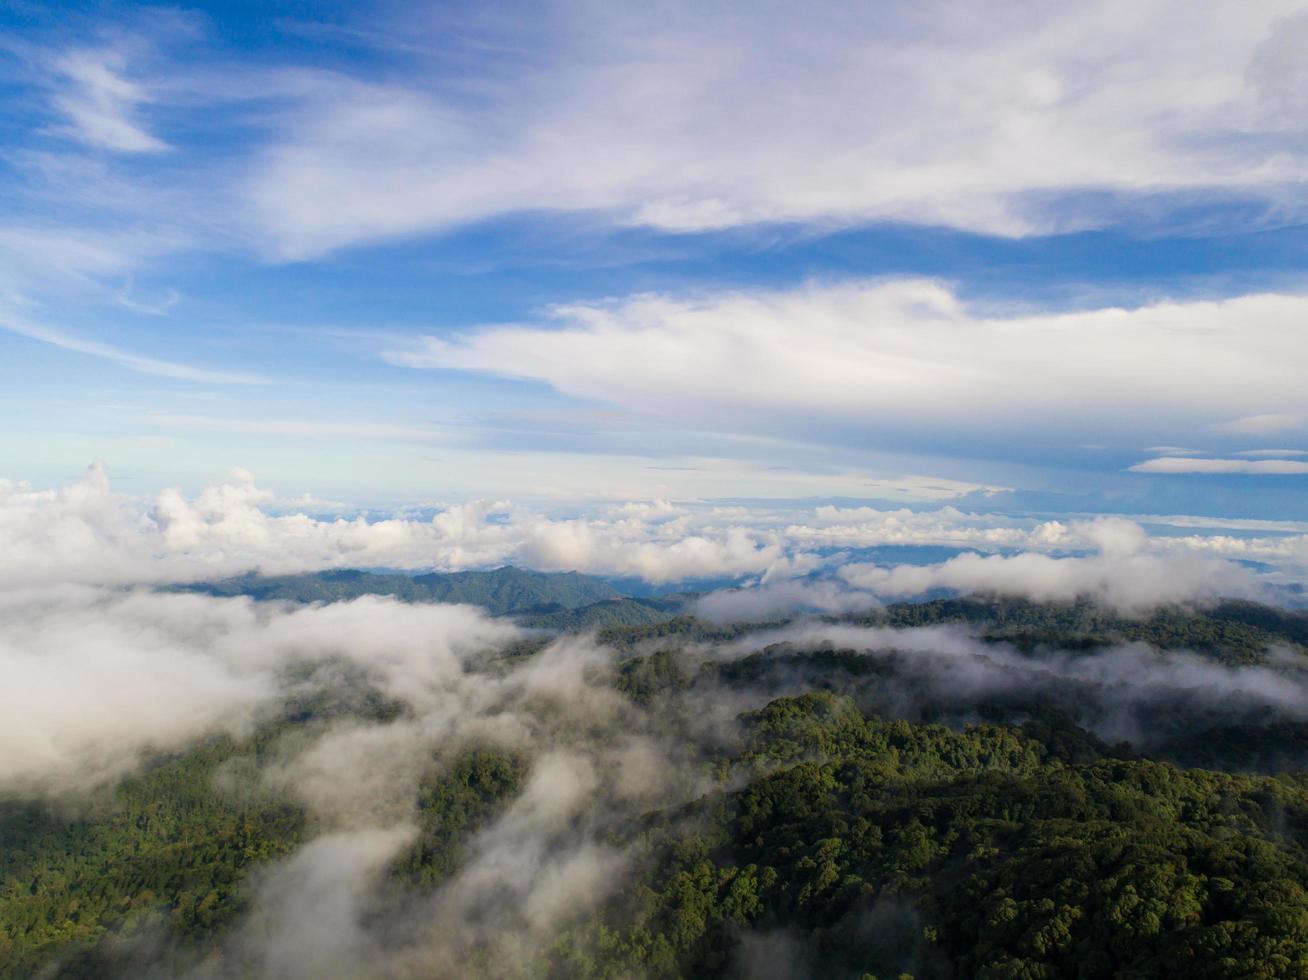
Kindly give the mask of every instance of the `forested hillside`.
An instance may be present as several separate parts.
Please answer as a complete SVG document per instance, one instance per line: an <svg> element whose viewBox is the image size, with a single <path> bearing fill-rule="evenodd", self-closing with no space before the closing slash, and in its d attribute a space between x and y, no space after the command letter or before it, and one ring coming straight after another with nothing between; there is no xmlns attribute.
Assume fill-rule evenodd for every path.
<svg viewBox="0 0 1308 980"><path fill-rule="evenodd" d="M341 967L347 976L768 977L1308 977L1308 703L1302 617L1243 603L1124 620L1092 609L964 600L895 607L858 620L709 628L690 621L607 631L604 639L530 637L468 657L456 678L419 696L347 671L301 672L280 708L249 729L144 758L133 775L77 793L10 793L1 808L0 960L5 976L327 976L309 940L312 919L286 910L333 891L349 862L329 848L374 839L381 824L403 828L337 897L362 958ZM312 780L372 744L383 747L348 785Z"/></svg>
<svg viewBox="0 0 1308 980"><path fill-rule="evenodd" d="M465 603L480 606L497 615L535 611L543 607L575 609L602 601L620 599L620 594L602 579L573 572L543 573L507 566L489 571L473 571L411 575L348 569L280 576L264 576L253 573L219 581L178 587L217 596L249 596L256 599L298 602L332 602L352 599L364 595L390 595L404 601Z"/></svg>
<svg viewBox="0 0 1308 980"><path fill-rule="evenodd" d="M172 587L176 589L222 597L247 596L258 600L306 603L345 601L367 595L392 596L404 602L460 603L478 606L497 616L513 616L526 627L556 629L646 625L665 621L685 612L691 597L674 595L641 598L624 596L604 579L574 572L544 573L507 566L492 570L406 575L347 569L294 575L265 576L252 573L223 580Z"/></svg>

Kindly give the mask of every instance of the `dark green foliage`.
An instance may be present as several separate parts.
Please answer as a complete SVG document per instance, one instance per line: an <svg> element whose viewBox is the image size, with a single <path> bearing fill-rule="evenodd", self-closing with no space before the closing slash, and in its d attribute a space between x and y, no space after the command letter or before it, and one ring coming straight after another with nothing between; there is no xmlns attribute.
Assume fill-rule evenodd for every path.
<svg viewBox="0 0 1308 980"><path fill-rule="evenodd" d="M252 573L214 582L172 587L180 591L193 591L218 596L247 596L258 600L303 603L346 601L368 595L391 596L407 603L463 603L482 607L495 616L516 616L525 627L566 630L639 626L664 622L682 614L694 596L676 595L642 598L626 598L603 579L574 572L542 573L507 566L492 570L412 575L345 570L267 577Z"/></svg>
<svg viewBox="0 0 1308 980"><path fill-rule="evenodd" d="M231 921L244 905L240 884L247 868L292 850L302 837L303 815L298 807L247 793L222 791L214 786L219 767L239 754L239 747L222 739L165 762L146 773L126 780L68 816L41 804L11 801L0 804L0 976L21 976L57 949L94 946L99 939L150 918L162 919L169 931L183 940L204 935Z"/></svg>
<svg viewBox="0 0 1308 980"><path fill-rule="evenodd" d="M0 977L26 976L37 963L56 966L59 976L130 976L143 949L166 973L202 958L248 905L247 874L260 864L291 852L305 834L304 815L299 807L258 792L253 784L260 756L287 728L278 724L247 745L220 739L129 779L69 817L38 803L0 803L3 881L0 897ZM448 762L434 759L431 773L421 781L416 807L419 838L391 867L396 902L415 889L431 888L459 868L467 841L494 818L520 789L528 761L520 754L474 747ZM228 785L232 771L247 785Z"/></svg>
<svg viewBox="0 0 1308 980"><path fill-rule="evenodd" d="M655 639L725 642L781 621L716 625L699 621L692 616L696 593L681 593L637 598L625 596L603 579L575 572L543 573L507 566L492 570L410 575L346 569L294 575L264 576L253 573L213 582L172 587L180 591L302 603L344 601L366 595L388 595L407 602L465 603L480 606L493 615L515 616L528 627L563 630L600 629L602 641L627 649ZM1030 651L1043 646L1087 650L1126 641L1148 642L1162 649L1193 648L1234 664L1260 662L1270 643L1308 645L1308 615L1242 601L1224 601L1211 608L1165 607L1142 619L1124 617L1089 602L1040 604L1018 599L957 598L891 605L882 611L845 617L846 622L903 627L955 623L977 625L989 639L1008 641Z"/></svg>
<svg viewBox="0 0 1308 980"><path fill-rule="evenodd" d="M783 625L781 620L767 623L731 623L722 625L706 623L687 615L679 615L663 622L651 624L642 628L617 628L602 630L599 634L600 641L621 650L630 650L655 642L675 643L675 641L709 643L723 643L743 637L764 627Z"/></svg>
<svg viewBox="0 0 1308 980"><path fill-rule="evenodd" d="M393 873L417 886L430 887L447 878L461 863L462 847L474 832L487 824L520 790L527 768L527 760L522 755L488 748L467 751L447 768L441 767L422 781L417 800L420 834L412 848L393 864Z"/></svg>
<svg viewBox="0 0 1308 980"><path fill-rule="evenodd" d="M705 976L730 973L739 936L783 930L797 940L815 976L899 975L902 970L920 977L1308 977L1308 835L1308 788L1302 782L1184 770L1145 760L1103 760L1068 766L1036 739L1011 729L981 726L962 731L864 717L847 698L809 695L775 701L747 718L750 734L739 762L764 773L735 793L696 804L655 832L638 906L617 911L559 945L559 974Z"/></svg>
<svg viewBox="0 0 1308 980"><path fill-rule="evenodd" d="M599 602L620 599L620 594L602 579L573 572L541 573L506 566L494 570L412 575L346 570L279 576L261 576L253 573L219 581L178 587L182 590L221 596L247 596L261 600L276 600L305 603L344 601L366 595L388 595L407 602L465 603L480 606L497 615L576 609Z"/></svg>
<svg viewBox="0 0 1308 980"><path fill-rule="evenodd" d="M547 629L576 631L589 629L614 630L663 623L682 615L690 597L676 595L650 598L633 598L623 597L605 600L577 608L529 612L517 617L518 622L527 627Z"/></svg>
<svg viewBox="0 0 1308 980"><path fill-rule="evenodd" d="M877 614L852 618L853 622L901 627L954 623L978 625L988 639L1009 641L1029 651L1040 647L1087 650L1122 642L1141 641L1163 649L1188 649L1212 655L1228 664L1261 663L1269 646L1276 643L1296 645L1308 644L1308 615L1245 602L1227 601L1208 609L1162 607L1146 618L1127 618L1090 603L1039 604L1024 600L990 600L963 598L896 604Z"/></svg>
<svg viewBox="0 0 1308 980"><path fill-rule="evenodd" d="M657 697L683 691L689 686L695 672L689 658L677 650L662 650L648 656L632 658L619 665L614 682L615 687L637 704L648 705Z"/></svg>
<svg viewBox="0 0 1308 980"><path fill-rule="evenodd" d="M594 834L626 855L622 880L589 919L562 931L523 974L565 977L731 977L761 961L779 972L825 977L1009 978L1304 977L1308 976L1308 726L1295 717L1195 699L1148 718L1151 738L1130 746L1089 730L1112 689L1023 685L971 695L924 686L907 653L774 647L738 660L698 654L696 643L730 642L758 626L712 626L681 618L604 632L605 639L629 653L605 677L677 765L718 778L698 800L613 819ZM307 831L299 808L252 789L265 754L283 735L309 734L338 717L393 723L407 711L334 664L326 686L308 666L281 718L250 741L215 740L165 760L66 813L17 799L0 804L0 975L131 976L141 944L156 943L152 961L182 968L221 946L249 900L248 872L292 850ZM1023 652L1008 665L1054 656L1095 657L1099 648L1126 640L1195 651L1228 664L1265 662L1268 645L1302 643L1305 618L1240 602L1126 620L1088 606L948 600L892 607L862 621L901 626L956 622ZM465 865L472 841L519 797L536 750L458 743L441 746L413 801L419 836L391 865L367 924L381 935L415 897L439 888ZM694 712L717 699L753 705L732 729L701 739ZM505 673L536 657L544 642L533 637L476 668ZM555 738L622 739L628 732L565 726ZM566 611L582 622L594 604Z"/></svg>

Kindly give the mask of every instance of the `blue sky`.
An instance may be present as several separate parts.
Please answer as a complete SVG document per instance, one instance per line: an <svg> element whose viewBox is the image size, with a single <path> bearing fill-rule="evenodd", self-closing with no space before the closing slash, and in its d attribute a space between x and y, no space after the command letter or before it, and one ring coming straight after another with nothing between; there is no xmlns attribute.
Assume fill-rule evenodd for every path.
<svg viewBox="0 0 1308 980"><path fill-rule="evenodd" d="M0 14L0 167L0 477L54 488L103 459L119 489L144 495L172 485L192 494L239 466L281 492L371 509L505 497L568 512L605 500L842 500L1027 513L1109 513L1308 520L1308 351L1304 270L1308 17L1291 4L979 4L965 17L943 4L763 5L746 17L730 5L628 5L236 4L173 6L16 3Z"/></svg>

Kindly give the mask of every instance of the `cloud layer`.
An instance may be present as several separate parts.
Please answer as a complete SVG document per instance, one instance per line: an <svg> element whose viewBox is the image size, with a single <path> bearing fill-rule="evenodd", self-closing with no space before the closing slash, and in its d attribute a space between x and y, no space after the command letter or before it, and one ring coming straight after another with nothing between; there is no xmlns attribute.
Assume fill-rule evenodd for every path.
<svg viewBox="0 0 1308 980"><path fill-rule="evenodd" d="M250 474L235 470L229 482L208 488L192 499L168 489L146 504L113 493L104 468L94 465L83 480L58 490L40 491L9 482L0 482L0 538L5 554L0 563L0 587L64 581L97 584L192 580L256 569L271 573L342 567L394 567L447 570L494 566L514 560L540 570L579 570L665 582L690 577L757 574L788 562L775 533L734 524L729 515L709 514L694 524L673 508L642 505L615 508L592 518L552 519L499 502L477 501L442 509L429 519L315 518L299 512L275 513L276 495L257 487Z"/></svg>
<svg viewBox="0 0 1308 980"><path fill-rule="evenodd" d="M769 509L661 502L604 505L575 516L553 516L505 502L476 501L437 509L431 517L335 517L304 514L302 501L280 501L244 470L190 498L174 488L144 501L114 493L103 468L94 465L83 480L57 490L35 490L20 484L0 482L0 590L67 584L124 585L213 579L249 571L278 574L348 567L454 571L514 564L545 571L576 571L662 583L709 578L743 580L757 591L709 601L714 616L738 615L727 609L846 608L878 598L904 598L944 589L1066 600L1084 595L1127 610L1214 595L1259 595L1267 585L1301 580L1308 561L1308 531L1292 522L1233 522L1181 517L1153 519L1171 532L1151 537L1139 523L1119 518L1064 522L963 511L949 505L927 510L822 507ZM969 552L935 564L874 564L848 555L858 549L924 546ZM1261 583L1231 560L1260 562L1275 570ZM817 587L800 579L838 570L840 576Z"/></svg>
<svg viewBox="0 0 1308 980"><path fill-rule="evenodd" d="M1222 301L1161 302L1133 309L1107 308L1067 313L990 316L968 307L943 284L921 279L810 285L789 291L720 292L697 297L645 295L607 303L558 307L540 324L491 326L451 339L430 338L422 349L389 354L398 364L466 370L544 381L568 395L705 428L890 446L956 445L964 437L992 452L1020 430L1023 453L1065 454L1074 445L1092 440L1122 454L1143 444L1184 440L1234 417L1308 418L1308 399L1295 367L1308 353L1301 325L1308 312L1308 298L1289 295L1253 295ZM1299 464L1267 460L1242 463L1243 472L1297 472ZM1140 464L1146 472L1173 472L1184 463L1170 460Z"/></svg>
<svg viewBox="0 0 1308 980"><path fill-rule="evenodd" d="M411 700L459 675L461 659L514 637L514 628L466 606L419 605L369 598L348 604L291 610L199 596L122 593L66 587L0 593L0 670L9 679L0 695L0 790L77 789L106 781L134 767L147 750L168 750L211 732L248 733L262 712L278 707L295 683L285 674L290 667L335 661L355 665L379 690Z"/></svg>
<svg viewBox="0 0 1308 980"><path fill-rule="evenodd" d="M198 979L268 973L294 978L378 968L389 974L467 975L473 965L492 975L508 975L622 886L624 866L640 853L640 835L617 833L651 810L675 806L730 783L729 771L712 776L686 763L705 747L737 744L735 714L816 682L802 662L754 671L754 681L721 680L710 669L650 707L636 705L605 682L620 655L583 637L560 638L531 656L496 659L518 632L465 607L409 606L380 598L297 610L210 597L67 589L5 598L0 621L0 669L24 682L0 699L0 792L70 797L131 770L145 750L175 752L216 731L245 732L293 696L319 691L373 688L402 706L395 718L323 717L284 733L251 768L222 770L214 792L261 792L296 801L307 809L307 841L295 852L253 874L248 912L193 975ZM1308 719L1308 683L1299 659L1271 652L1266 666L1229 668L1184 652L1164 654L1138 643L1095 652L1024 654L952 626L901 630L802 622L689 654L723 662L764 650L764 660L833 646L881 662L855 695L886 717L968 719L979 703L1027 705L1034 696L1106 738L1164 747L1184 727ZM397 896L380 887L387 865L415 836L418 781L468 746L490 744L521 753L530 761L520 791L467 841L459 867L430 893ZM1099 527L1104 553L1124 558L1138 540L1130 527Z"/></svg>
<svg viewBox="0 0 1308 980"><path fill-rule="evenodd" d="M446 228L514 211L604 211L616 221L683 231L765 222L843 223L886 219L1010 234L1092 225L1112 217L1086 204L1087 193L1213 192L1290 204L1305 173L1299 114L1286 109L1306 99L1292 53L1308 28L1293 2L1206 4L1202 11L1174 2L975 6L964 15L941 5L819 3L798 11L778 5L750 14L676 3L645 12L584 2L557 3L524 18L516 31L492 16L455 19L469 41L464 56L484 73L480 87L324 77L289 116L248 184L249 201L283 256L303 257L353 243ZM405 10L405 43L420 43L449 19ZM530 36L530 56L515 50ZM1079 194L1082 206L1057 200Z"/></svg>
<svg viewBox="0 0 1308 980"><path fill-rule="evenodd" d="M981 554L973 550L936 564L890 566L853 562L840 565L834 581L765 581L749 589L714 592L698 602L699 614L714 620L761 620L802 610L845 612L876 605L881 601L899 600L941 592L1026 598L1038 602L1072 602L1086 599L1127 614L1143 614L1161 605L1222 597L1258 598L1266 591L1244 568L1232 562L1179 550L1161 554L1148 552L1149 538L1140 525L1120 518L1103 518L1064 526L1056 521L1038 527L1027 539L1052 545L1077 543L1094 549L1092 554L1055 556L1032 551L1013 554Z"/></svg>

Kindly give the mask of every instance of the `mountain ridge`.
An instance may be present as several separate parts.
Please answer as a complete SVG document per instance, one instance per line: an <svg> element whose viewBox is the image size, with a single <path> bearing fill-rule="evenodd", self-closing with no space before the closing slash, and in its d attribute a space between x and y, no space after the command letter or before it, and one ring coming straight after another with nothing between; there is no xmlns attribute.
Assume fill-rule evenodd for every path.
<svg viewBox="0 0 1308 980"><path fill-rule="evenodd" d="M636 597L624 595L603 578L574 571L542 572L506 565L494 569L410 574L352 569L270 576L254 572L213 581L169 586L168 591L192 592L221 597L246 596L257 600L308 603L346 601L368 595L391 596L405 602L460 603L479 606L495 616L511 616L528 627L564 629L652 625L684 614L694 594L682 594Z"/></svg>

